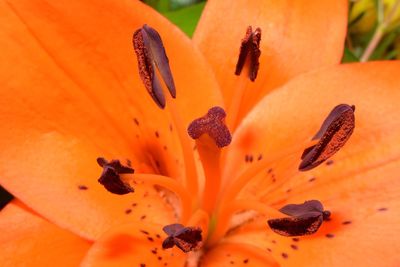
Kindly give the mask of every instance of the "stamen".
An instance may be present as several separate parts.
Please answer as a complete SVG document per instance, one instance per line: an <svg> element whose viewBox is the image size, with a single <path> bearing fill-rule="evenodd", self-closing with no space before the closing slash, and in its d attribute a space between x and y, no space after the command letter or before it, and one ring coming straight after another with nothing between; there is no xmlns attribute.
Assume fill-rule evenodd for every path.
<svg viewBox="0 0 400 267"><path fill-rule="evenodd" d="M139 74L143 82L145 87L153 99L160 108L165 108L165 96L164 96L161 84L156 74L155 68L157 68L172 97L175 98L176 94L175 86L168 59L160 36L156 30L145 24L143 27L135 31L133 35L133 44L135 52L136 53L139 67Z"/></svg>
<svg viewBox="0 0 400 267"><path fill-rule="evenodd" d="M169 106L169 110L172 118L173 118L175 128L179 138L182 150L183 158L185 169L185 184L189 192L191 192L193 198L197 200L198 194L198 177L195 160L194 158L194 154L192 149L193 145L190 139L188 138L185 125L183 123L180 114L175 105L172 101ZM197 209L197 203L193 203L193 210Z"/></svg>
<svg viewBox="0 0 400 267"><path fill-rule="evenodd" d="M181 208L182 208L181 215L181 222L186 223L190 216L192 208L192 196L179 182L172 178L164 176L152 174L136 174L134 175L123 175L123 178L126 183L134 184L136 180L142 181L163 187L167 189L177 195L180 200Z"/></svg>
<svg viewBox="0 0 400 267"><path fill-rule="evenodd" d="M144 84L149 93L158 106L163 109L166 104L165 96L162 89L160 82L156 74L155 68L156 66L167 87L172 98L176 98L176 93L175 86L168 59L160 36L156 30L147 25L145 25L136 31L133 36L133 44L137 56L139 68L139 73ZM182 148L185 167L185 172L186 186L191 193L197 196L198 192L197 175L194 157L191 147L191 142L187 137L184 127L182 125L179 113L176 109L174 103L170 103L170 112L175 124Z"/></svg>
<svg viewBox="0 0 400 267"><path fill-rule="evenodd" d="M162 245L163 249L172 248L175 244L179 248L186 253L194 250L199 248L202 240L202 232L201 228L197 227L185 227L180 224L172 224L164 227L163 230L168 236L164 241Z"/></svg>
<svg viewBox="0 0 400 267"><path fill-rule="evenodd" d="M236 67L235 74L240 75L243 68L245 64L247 56L249 59L249 78L251 81L255 81L258 72L259 66L259 59L261 52L259 48L261 37L261 29L257 28L253 33L251 26L248 26L245 37L242 40L240 51Z"/></svg>
<svg viewBox="0 0 400 267"><path fill-rule="evenodd" d="M355 119L354 115L355 107L346 104L342 104L335 107L330 113L323 123L320 129L312 140L319 140L317 144L305 149L301 158L302 161L299 167L299 171L306 171L316 167L332 156L341 149L350 137L353 132L355 125Z"/></svg>
<svg viewBox="0 0 400 267"><path fill-rule="evenodd" d="M247 211L251 211L249 210L255 211L260 213L260 214L272 216L277 216L279 212L273 208L266 204L261 202L247 199L239 199L230 201L228 205L223 209L219 210L216 226L212 234L208 243L211 244L217 243L226 233L229 229L231 219L233 215L237 212L246 210Z"/></svg>
<svg viewBox="0 0 400 267"><path fill-rule="evenodd" d="M216 201L220 188L221 175L219 162L220 160L221 148L230 144L231 140L231 134L225 124L225 111L219 107L212 107L205 116L195 120L188 126L188 133L196 142L197 147L202 163L206 178L205 181L205 188L203 192L203 198L202 205L203 209L211 214L216 203Z"/></svg>
<svg viewBox="0 0 400 267"><path fill-rule="evenodd" d="M98 180L100 184L101 184L110 192L115 194L122 195L134 192L134 188L132 187L121 179L120 174L134 173L134 169L122 165L119 160L112 160L109 162L102 157L97 158L97 163L103 168L103 172Z"/></svg>
<svg viewBox="0 0 400 267"><path fill-rule="evenodd" d="M296 236L309 235L317 232L321 225L324 220L328 220L330 216L330 211L324 211L321 203L317 200L312 200L304 202L303 204L291 204L287 205L280 209L281 212L291 217L272 219L268 220L268 224L271 229L275 232L281 235L286 236Z"/></svg>
<svg viewBox="0 0 400 267"><path fill-rule="evenodd" d="M195 120L189 125L188 130L188 134L194 139L198 139L204 134L208 134L214 141L216 145L220 148L224 147L230 144L231 140L231 135L224 121L225 121L226 114L224 110L220 107L214 107L209 109L208 113L204 116Z"/></svg>
<svg viewBox="0 0 400 267"><path fill-rule="evenodd" d="M233 132L236 127L237 122L240 112L240 108L245 91L248 84L247 78L254 82L257 76L258 71L259 67L259 59L261 52L259 46L261 39L261 29L257 28L253 33L251 26L248 26L245 36L241 42L239 57L236 65L235 74L239 76L235 83L235 87L230 89L234 90L232 100L228 107L228 114L227 125ZM240 75L244 67L248 70L248 75ZM246 65L246 61L248 62Z"/></svg>

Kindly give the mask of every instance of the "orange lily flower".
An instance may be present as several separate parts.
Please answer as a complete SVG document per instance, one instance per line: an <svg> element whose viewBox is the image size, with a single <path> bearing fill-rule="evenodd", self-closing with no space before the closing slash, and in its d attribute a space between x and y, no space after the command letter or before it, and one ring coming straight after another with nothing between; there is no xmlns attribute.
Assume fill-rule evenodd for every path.
<svg viewBox="0 0 400 267"><path fill-rule="evenodd" d="M0 2L1 91L0 106L0 183L17 198L1 211L0 262L2 266L183 266L396 266L400 261L400 245L396 233L400 231L400 192L398 188L400 130L399 83L395 78L400 68L400 62L378 62L361 64L339 65L346 31L347 1L281 1L209 0L192 41L169 22L139 1L117 0L93 1L4 0ZM145 43L155 36L143 24L147 24L159 32L166 50L176 89L176 100L166 95L166 108L162 111L149 95L142 81L163 73L164 69L152 73L137 66L131 42L133 32L141 28L142 39L134 39L136 52L153 68L159 64L148 55L161 51ZM241 75L234 76L241 41L248 26L261 28L259 68L256 82L248 81L247 71L254 71L254 50L250 51ZM117 178L116 184L133 194L118 195L109 193L97 181L101 171L95 159L104 169L101 178ZM254 46L256 35L249 31L247 37L252 43L243 48ZM232 141L226 132L224 109ZM222 147L215 145L221 136L225 138ZM196 139L196 149L186 130L189 125L189 134ZM324 161L338 151L350 137L345 146L328 161ZM154 85L145 84L154 95ZM211 109L211 116L201 119ZM309 141L316 134L318 141Z"/></svg>

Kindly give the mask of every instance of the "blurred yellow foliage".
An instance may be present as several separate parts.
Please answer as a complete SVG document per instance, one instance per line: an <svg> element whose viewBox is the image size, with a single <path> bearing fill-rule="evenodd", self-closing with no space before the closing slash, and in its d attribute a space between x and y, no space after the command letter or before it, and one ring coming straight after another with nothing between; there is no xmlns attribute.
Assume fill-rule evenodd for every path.
<svg viewBox="0 0 400 267"><path fill-rule="evenodd" d="M377 23L377 5L376 3L380 1L370 0L359 0L354 2L352 8L350 12L350 23L353 22L352 26L349 30L353 33L365 33L371 31ZM398 0L380 0L383 4L384 17L387 17L392 10L397 1ZM394 27L399 24L400 20L400 8L398 8L391 20L392 21L388 28Z"/></svg>

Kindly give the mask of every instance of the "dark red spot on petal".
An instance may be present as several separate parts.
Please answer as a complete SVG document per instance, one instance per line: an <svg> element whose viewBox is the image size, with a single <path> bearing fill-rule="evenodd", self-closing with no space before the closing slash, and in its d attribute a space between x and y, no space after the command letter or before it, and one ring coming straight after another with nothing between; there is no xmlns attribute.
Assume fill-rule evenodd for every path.
<svg viewBox="0 0 400 267"><path fill-rule="evenodd" d="M333 165L334 163L334 161L332 160L327 160L326 163L327 166Z"/></svg>
<svg viewBox="0 0 400 267"><path fill-rule="evenodd" d="M330 233L326 234L326 237L329 238L333 238L334 236L334 234Z"/></svg>
<svg viewBox="0 0 400 267"><path fill-rule="evenodd" d="M79 185L78 188L80 190L88 190L88 187L84 185Z"/></svg>
<svg viewBox="0 0 400 267"><path fill-rule="evenodd" d="M286 253L282 253L281 256L285 259L289 258L288 257L288 254Z"/></svg>

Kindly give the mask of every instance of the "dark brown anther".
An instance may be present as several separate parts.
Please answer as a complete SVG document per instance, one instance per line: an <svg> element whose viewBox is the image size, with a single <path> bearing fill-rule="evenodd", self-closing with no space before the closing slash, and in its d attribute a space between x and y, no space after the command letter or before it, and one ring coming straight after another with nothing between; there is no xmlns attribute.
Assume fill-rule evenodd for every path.
<svg viewBox="0 0 400 267"><path fill-rule="evenodd" d="M169 236L164 240L162 245L163 249L172 248L175 244L179 248L185 253L198 249L202 240L202 232L201 228L197 227L185 227L180 224L172 224L164 227L163 231Z"/></svg>
<svg viewBox="0 0 400 267"><path fill-rule="evenodd" d="M301 157L302 161L299 167L299 171L306 171L316 167L331 157L343 147L352 134L355 126L355 117L354 115L355 107L344 104L340 104L333 109L323 123L320 129L312 139L313 140L319 140L317 144L305 149Z"/></svg>
<svg viewBox="0 0 400 267"><path fill-rule="evenodd" d="M209 109L208 113L204 116L195 120L189 125L188 129L188 133L191 138L196 139L200 138L203 134L207 134L214 140L216 145L220 148L224 147L230 144L231 140L231 135L229 130L225 124L225 120L226 114L224 110L220 107L214 107Z"/></svg>
<svg viewBox="0 0 400 267"><path fill-rule="evenodd" d="M261 38L261 29L257 28L253 33L251 26L248 26L245 36L242 40L238 60L236 65L235 74L240 75L246 61L246 58L248 58L249 64L249 78L251 81L255 81L258 72L259 66L259 59L261 52L259 46Z"/></svg>
<svg viewBox="0 0 400 267"><path fill-rule="evenodd" d="M328 220L331 214L329 211L323 211L323 205L317 200L312 200L304 202L303 204L290 204L283 207L278 211L290 216L285 218L272 219L268 220L268 224L271 229L275 232L281 235L286 236L298 236L309 235L315 233L319 228L324 220Z"/></svg>
<svg viewBox="0 0 400 267"><path fill-rule="evenodd" d="M103 158L97 158L97 163L103 168L103 172L98 180L100 184L101 184L110 192L115 194L122 195L129 193L134 192L134 188L133 188L127 183L121 180L120 174L129 174L134 173L134 169L122 165L119 160L112 160L109 162Z"/></svg>
<svg viewBox="0 0 400 267"><path fill-rule="evenodd" d="M160 108L165 108L165 98L160 81L156 73L155 67L157 68L160 74L172 97L175 98L176 94L175 86L168 59L160 36L156 30L145 24L143 27L135 31L133 35L133 44L135 52L137 56L139 68L139 74L143 82L145 87L153 99Z"/></svg>

